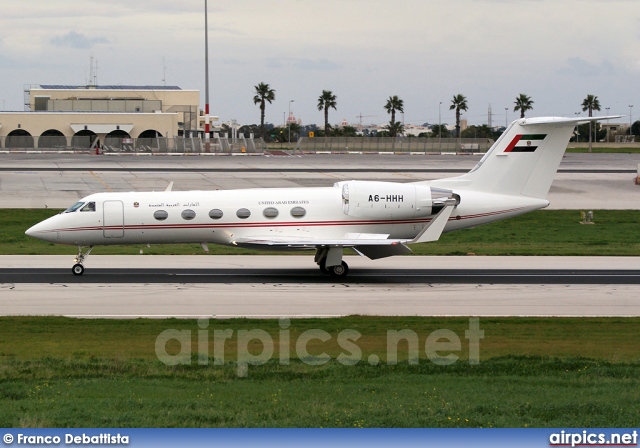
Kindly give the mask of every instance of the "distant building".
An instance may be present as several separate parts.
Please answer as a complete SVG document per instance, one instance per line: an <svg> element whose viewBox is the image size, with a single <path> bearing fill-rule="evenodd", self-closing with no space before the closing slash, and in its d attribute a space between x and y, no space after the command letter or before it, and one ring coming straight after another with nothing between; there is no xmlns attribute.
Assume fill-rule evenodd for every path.
<svg viewBox="0 0 640 448"><path fill-rule="evenodd" d="M286 125L292 124L293 125L300 125L302 124L302 120L298 118L296 118L293 112L294 111L290 112L289 116L286 120Z"/></svg>
<svg viewBox="0 0 640 448"><path fill-rule="evenodd" d="M54 145L88 147L103 143L107 139L145 138L186 136L196 136L198 132L199 90L184 90L176 86L93 86L36 85L25 88L25 112L0 112L0 145L8 148L16 146L37 148Z"/></svg>

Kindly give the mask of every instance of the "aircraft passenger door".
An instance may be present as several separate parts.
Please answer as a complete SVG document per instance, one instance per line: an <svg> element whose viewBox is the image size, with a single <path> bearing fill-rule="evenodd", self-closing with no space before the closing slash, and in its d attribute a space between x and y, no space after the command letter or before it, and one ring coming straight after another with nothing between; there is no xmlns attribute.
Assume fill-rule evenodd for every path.
<svg viewBox="0 0 640 448"><path fill-rule="evenodd" d="M122 238L124 235L124 207L122 201L109 200L111 201L103 201L103 233L105 238Z"/></svg>

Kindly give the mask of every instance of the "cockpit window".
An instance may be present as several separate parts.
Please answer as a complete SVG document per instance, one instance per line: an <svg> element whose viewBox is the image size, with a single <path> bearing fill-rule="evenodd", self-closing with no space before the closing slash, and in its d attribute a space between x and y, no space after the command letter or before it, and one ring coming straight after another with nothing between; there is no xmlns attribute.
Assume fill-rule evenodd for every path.
<svg viewBox="0 0 640 448"><path fill-rule="evenodd" d="M77 202L66 210L65 209L64 213L69 213L77 211L80 208L86 203L83 202Z"/></svg>
<svg viewBox="0 0 640 448"><path fill-rule="evenodd" d="M83 212L95 212L95 202L89 202L83 207L82 207L80 211Z"/></svg>

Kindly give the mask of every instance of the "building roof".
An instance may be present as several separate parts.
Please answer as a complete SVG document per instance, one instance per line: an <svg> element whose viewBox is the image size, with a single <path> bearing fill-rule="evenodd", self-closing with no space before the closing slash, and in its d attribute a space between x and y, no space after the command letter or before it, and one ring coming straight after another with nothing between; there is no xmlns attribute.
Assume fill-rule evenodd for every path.
<svg viewBox="0 0 640 448"><path fill-rule="evenodd" d="M146 85L142 86L122 85L90 85L88 86L84 85L80 86L66 85L39 85L40 88L47 90L85 90L89 89L112 90L183 90L178 86L160 86Z"/></svg>

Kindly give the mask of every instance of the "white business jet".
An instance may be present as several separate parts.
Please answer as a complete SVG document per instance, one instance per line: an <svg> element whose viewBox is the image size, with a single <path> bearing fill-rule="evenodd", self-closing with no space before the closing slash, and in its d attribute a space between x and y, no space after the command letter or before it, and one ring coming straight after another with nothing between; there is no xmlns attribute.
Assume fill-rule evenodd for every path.
<svg viewBox="0 0 640 448"><path fill-rule="evenodd" d="M216 191L171 191L171 185L163 192L96 193L85 197L63 212L29 228L25 234L45 241L78 246L78 254L72 269L73 274L82 276L86 259L94 246L132 244L199 243L208 252L208 243L271 250L315 250L315 261L322 271L334 277L345 277L349 269L343 259L343 248L349 248L372 260L411 252L408 245L439 240L441 233L486 224L546 207L550 203L545 199L574 128L579 123L615 117L583 118L552 118L521 118L513 122L471 171L459 177L411 183L399 183L372 181L342 181L325 188L270 188Z"/></svg>

